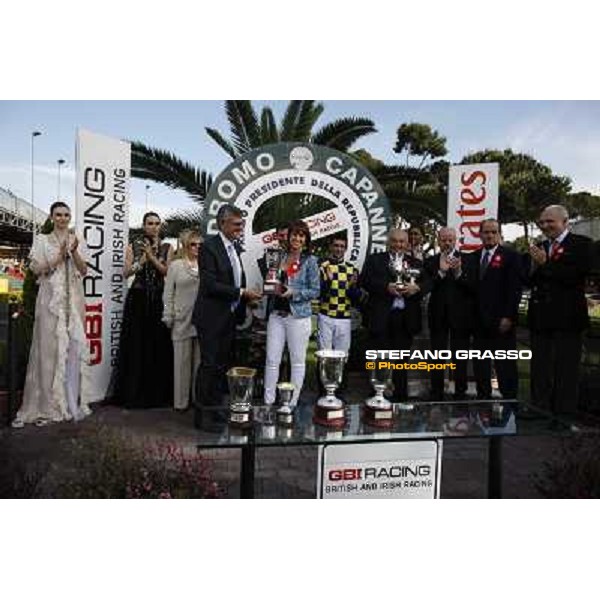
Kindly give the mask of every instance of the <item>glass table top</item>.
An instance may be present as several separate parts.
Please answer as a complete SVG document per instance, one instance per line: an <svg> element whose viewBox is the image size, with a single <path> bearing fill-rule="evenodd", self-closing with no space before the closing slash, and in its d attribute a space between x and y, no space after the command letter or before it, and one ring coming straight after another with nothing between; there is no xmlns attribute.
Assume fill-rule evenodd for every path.
<svg viewBox="0 0 600 600"><path fill-rule="evenodd" d="M239 447L249 444L257 446L312 445L328 443L358 443L363 442L449 438L481 438L495 436L566 434L576 430L570 423L556 419L549 414L518 401L475 401L415 402L410 410L402 410L402 406L394 405L393 423L390 428L374 427L365 423L360 404L346 405L345 410L345 426L338 429L315 424L313 420L313 404L303 404L295 408L293 426L282 426L277 423L275 406L268 408L264 406L253 407L254 419L252 425L244 429L227 423L228 410L222 409L208 410L204 413L223 422L213 427L213 431L198 430L197 447Z"/></svg>

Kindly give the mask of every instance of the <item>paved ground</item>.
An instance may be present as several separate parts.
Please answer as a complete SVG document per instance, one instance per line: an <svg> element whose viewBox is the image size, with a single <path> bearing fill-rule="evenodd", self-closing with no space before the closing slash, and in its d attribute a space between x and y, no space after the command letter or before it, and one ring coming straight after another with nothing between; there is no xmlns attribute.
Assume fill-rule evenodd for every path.
<svg viewBox="0 0 600 600"><path fill-rule="evenodd" d="M55 462L61 462L60 441L94 431L100 425L113 429L124 429L138 438L169 440L189 449L194 449L199 435L193 428L191 413L178 414L168 409L129 411L113 407L99 407L90 418L79 424L61 424L39 428L30 426L22 430L0 429L0 445L23 463L33 463L40 457L49 458ZM265 448L257 450L256 496L262 498L314 498L317 460L315 447L286 447L282 448ZM444 442L442 472L442 498L486 498L487 440L474 440L452 439ZM559 439L551 437L517 437L504 439L504 498L533 498L538 497L531 478L559 448ZM239 493L239 472L240 450L204 450L203 455L211 459L215 481L222 487L224 497L237 497Z"/></svg>
<svg viewBox="0 0 600 600"><path fill-rule="evenodd" d="M191 412L180 414L168 409L132 411L107 406L95 408L93 415L80 424L61 424L39 428L29 426L22 430L0 429L0 451L8 452L22 464L33 464L42 456L60 464L62 441L96 431L99 425L112 429L123 429L137 438L169 440L195 452L199 433L193 427ZM315 498L317 451L314 447L261 448L257 451L256 496L262 498ZM451 439L444 441L441 494L443 498L486 498L487 440ZM542 469L543 462L556 455L560 447L560 437L528 437L519 436L503 438L503 496L507 498L539 498L531 478ZM224 497L238 497L240 450L212 450L202 452L212 462L214 478L222 488ZM348 401L359 401L371 392L364 376L356 374L350 378ZM422 387L422 382L412 381L411 388L416 395ZM308 381L309 395L315 397L314 382Z"/></svg>

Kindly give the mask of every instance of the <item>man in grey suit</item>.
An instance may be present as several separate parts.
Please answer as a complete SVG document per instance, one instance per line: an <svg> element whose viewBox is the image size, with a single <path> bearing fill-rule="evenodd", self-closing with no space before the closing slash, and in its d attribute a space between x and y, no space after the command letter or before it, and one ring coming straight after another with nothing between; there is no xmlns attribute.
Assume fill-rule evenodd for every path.
<svg viewBox="0 0 600 600"><path fill-rule="evenodd" d="M200 280L197 299L194 309L193 321L199 336L202 361L198 371L196 386L195 424L196 428L213 429L218 425L214 411L202 411L206 407L219 407L223 405L222 391L224 387L225 372L228 368L235 336L236 316L244 314L246 302L252 302L260 299L261 293L246 288L246 279L236 242L241 236L244 224L241 211L232 205L222 205L217 214L217 225L220 233L206 238L199 256L199 266Z"/></svg>

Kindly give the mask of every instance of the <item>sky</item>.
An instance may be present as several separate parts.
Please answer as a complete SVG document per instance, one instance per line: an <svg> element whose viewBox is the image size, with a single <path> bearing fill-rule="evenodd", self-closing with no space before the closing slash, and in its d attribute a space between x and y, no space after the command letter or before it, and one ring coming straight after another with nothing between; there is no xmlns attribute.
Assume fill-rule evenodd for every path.
<svg viewBox="0 0 600 600"><path fill-rule="evenodd" d="M73 203L75 183L75 135L78 127L118 138L142 141L148 145L168 150L215 175L228 165L230 158L209 138L204 129L207 125L228 134L228 125L222 101L0 101L0 186L29 201L31 192L31 131L38 130L44 134L35 139L35 205L46 211L57 195L57 160L66 160L61 170L61 197L69 203ZM389 164L400 163L400 157L393 152L397 128L403 122L425 122L447 138L448 160L458 163L465 154L486 148L509 149L527 153L548 166L557 174L569 176L573 183L573 191L585 190L599 195L598 158L600 154L600 101L328 101L317 126L349 115L371 117L378 131L359 140L352 149L364 148ZM194 208L194 203L184 194L149 181L148 208L166 216L174 210ZM132 184L131 226L138 226L146 206L146 182L134 180ZM277 120L281 119L287 101L259 101L254 102L258 110L265 104L272 106Z"/></svg>

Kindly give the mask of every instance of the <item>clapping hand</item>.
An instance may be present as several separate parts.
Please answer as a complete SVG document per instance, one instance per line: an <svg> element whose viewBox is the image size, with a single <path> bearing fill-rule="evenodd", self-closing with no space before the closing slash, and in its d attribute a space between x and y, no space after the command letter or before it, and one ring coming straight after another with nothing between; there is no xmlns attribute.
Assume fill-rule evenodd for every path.
<svg viewBox="0 0 600 600"><path fill-rule="evenodd" d="M450 269L454 271L460 271L461 267L461 260L460 256L451 256L448 260L447 262Z"/></svg>
<svg viewBox="0 0 600 600"><path fill-rule="evenodd" d="M541 248L532 244L529 248L529 253L534 263L538 265L542 265L546 263L547 259L546 252Z"/></svg>
<svg viewBox="0 0 600 600"><path fill-rule="evenodd" d="M144 239L141 250L147 259L150 259L153 254L153 248L151 243L146 239Z"/></svg>
<svg viewBox="0 0 600 600"><path fill-rule="evenodd" d="M60 247L59 253L62 260L64 260L67 258L69 250L68 249L68 241L66 238L65 240L61 242Z"/></svg>
<svg viewBox="0 0 600 600"><path fill-rule="evenodd" d="M72 241L70 251L71 255L72 254L77 250L79 243L78 239L76 235L73 235L72 237Z"/></svg>

